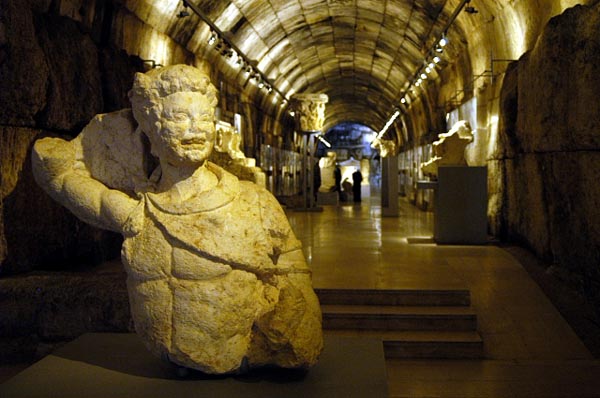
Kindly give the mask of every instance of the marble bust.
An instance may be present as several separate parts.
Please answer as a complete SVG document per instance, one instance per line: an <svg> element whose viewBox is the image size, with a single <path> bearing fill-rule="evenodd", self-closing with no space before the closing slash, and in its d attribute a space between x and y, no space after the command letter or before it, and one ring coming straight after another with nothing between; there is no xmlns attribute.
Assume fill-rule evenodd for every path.
<svg viewBox="0 0 600 398"><path fill-rule="evenodd" d="M267 190L249 181L243 181L207 160L213 149L215 137L214 111L218 94L207 76L192 66L176 65L136 75L130 97L133 108L96 116L74 140L44 138L35 143L32 155L34 177L42 188L81 219L93 225L123 234L122 260L126 269L131 311L137 332L151 352L178 365L213 374L226 374L267 365L289 368L307 368L316 363L322 348L321 314L318 300L311 286L311 274L297 240L281 207Z"/></svg>

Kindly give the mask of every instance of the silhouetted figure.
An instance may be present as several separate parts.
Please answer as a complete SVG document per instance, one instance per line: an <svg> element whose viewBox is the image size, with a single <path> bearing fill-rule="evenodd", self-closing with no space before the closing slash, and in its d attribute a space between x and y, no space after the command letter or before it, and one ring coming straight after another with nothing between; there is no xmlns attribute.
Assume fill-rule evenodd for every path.
<svg viewBox="0 0 600 398"><path fill-rule="evenodd" d="M343 187L342 194L342 201L344 202L349 201L349 197L352 191L352 184L346 177L342 183L342 189Z"/></svg>
<svg viewBox="0 0 600 398"><path fill-rule="evenodd" d="M319 165L319 161L317 160L314 166L313 171L313 190L315 203L317 202L318 192L321 185L321 171Z"/></svg>
<svg viewBox="0 0 600 398"><path fill-rule="evenodd" d="M338 197L341 202L342 198L342 192L341 183L342 175L340 167L337 164L334 170L334 175L335 185L334 190L338 192Z"/></svg>
<svg viewBox="0 0 600 398"><path fill-rule="evenodd" d="M353 184L352 188L353 192L354 202L358 202L357 203L361 202L361 183L363 179L362 175L358 169L352 174Z"/></svg>

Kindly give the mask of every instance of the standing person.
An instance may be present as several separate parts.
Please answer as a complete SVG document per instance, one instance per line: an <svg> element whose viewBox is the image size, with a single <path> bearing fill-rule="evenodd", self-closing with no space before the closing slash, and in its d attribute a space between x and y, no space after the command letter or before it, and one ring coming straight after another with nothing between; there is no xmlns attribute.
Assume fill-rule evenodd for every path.
<svg viewBox="0 0 600 398"><path fill-rule="evenodd" d="M318 196L318 192L322 182L321 179L321 170L319 165L319 161L318 158L314 165L313 170L313 192L315 203L317 203Z"/></svg>
<svg viewBox="0 0 600 398"><path fill-rule="evenodd" d="M361 202L361 183L363 179L362 175L359 169L355 169L357 170L352 174L353 183L353 187L352 188L353 192L354 202L359 203Z"/></svg>
<svg viewBox="0 0 600 398"><path fill-rule="evenodd" d="M342 199L342 191L341 182L342 176L340 167L336 164L334 171L335 188L334 188L338 193L338 197L341 202Z"/></svg>

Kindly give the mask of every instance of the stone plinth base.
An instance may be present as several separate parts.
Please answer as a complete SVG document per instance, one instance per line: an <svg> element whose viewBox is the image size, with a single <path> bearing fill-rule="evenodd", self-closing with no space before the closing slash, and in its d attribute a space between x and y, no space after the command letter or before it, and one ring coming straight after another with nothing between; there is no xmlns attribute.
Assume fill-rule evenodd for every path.
<svg viewBox="0 0 600 398"><path fill-rule="evenodd" d="M211 376L192 371L184 378L177 376L177 368L152 356L135 334L91 333L84 335L41 360L0 386L0 396L7 398L18 397L114 397L229 397L303 397L368 397L372 398L387 397L387 385L382 341L371 339L326 336L325 347L319 363L307 372L272 369L257 370L242 376Z"/></svg>

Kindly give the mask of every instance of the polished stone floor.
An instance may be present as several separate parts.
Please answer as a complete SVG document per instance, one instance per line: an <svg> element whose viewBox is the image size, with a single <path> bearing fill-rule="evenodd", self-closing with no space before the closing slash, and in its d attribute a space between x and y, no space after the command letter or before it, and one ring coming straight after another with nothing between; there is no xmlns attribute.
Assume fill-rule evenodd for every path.
<svg viewBox="0 0 600 398"><path fill-rule="evenodd" d="M313 284L319 288L465 288L471 290L472 304L478 315L480 333L484 338L485 360L387 360L389 397L600 397L600 361L594 359L578 337L516 258L503 249L492 244L481 246L439 246L431 242L433 214L421 211L400 198L400 217L382 219L378 196L364 199L361 205L323 206L323 212L287 212L294 230L303 243L306 257L313 270Z"/></svg>

